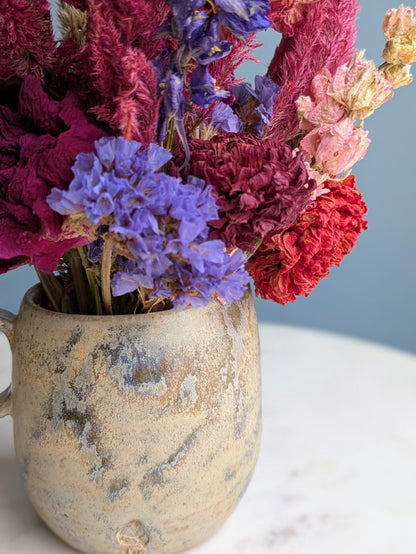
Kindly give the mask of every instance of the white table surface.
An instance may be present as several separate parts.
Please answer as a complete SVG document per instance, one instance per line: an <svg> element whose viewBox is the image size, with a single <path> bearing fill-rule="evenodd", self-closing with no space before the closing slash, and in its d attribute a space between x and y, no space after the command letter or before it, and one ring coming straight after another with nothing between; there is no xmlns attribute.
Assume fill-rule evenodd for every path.
<svg viewBox="0 0 416 554"><path fill-rule="evenodd" d="M188 554L416 554L416 356L386 347L337 335L292 327L261 324L264 411L262 449L254 477L241 503L225 525L213 538ZM54 536L39 519L26 499L14 460L12 440L11 417L0 420L0 554L67 554L75 552ZM9 379L9 357L5 340L0 340L0 381L3 389Z"/></svg>

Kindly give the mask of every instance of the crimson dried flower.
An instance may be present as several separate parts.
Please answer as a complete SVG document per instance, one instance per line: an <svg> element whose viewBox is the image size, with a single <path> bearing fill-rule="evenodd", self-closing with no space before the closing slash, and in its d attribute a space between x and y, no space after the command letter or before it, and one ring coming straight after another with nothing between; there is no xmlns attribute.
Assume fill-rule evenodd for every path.
<svg viewBox="0 0 416 554"><path fill-rule="evenodd" d="M311 201L311 193L315 187L315 182L310 180L300 152L295 155L289 146L275 141L263 141L254 137L238 133L218 135L207 141L195 139L190 141L191 159L187 172L203 179L213 187L213 193L219 208L219 220L210 222L212 229L211 233L214 238L221 238L229 248L237 247L249 252L254 251L257 240L280 232L296 221L299 214Z"/></svg>
<svg viewBox="0 0 416 554"><path fill-rule="evenodd" d="M55 47L50 16L48 0L19 0L18 2L10 0L0 0L0 79L5 79L15 75L22 76L29 73L33 73L39 76L43 75L43 67L50 64L54 56Z"/></svg>
<svg viewBox="0 0 416 554"><path fill-rule="evenodd" d="M326 186L330 191L317 199L315 205L307 208L296 223L283 233L267 239L263 243L249 260L247 268L253 279L256 287L256 294L265 299L270 299L281 304L293 301L300 295L307 296L320 280L328 276L331 265L340 265L344 256L352 250L361 231L367 228L367 223L364 219L368 209L355 185L355 176L349 176L341 182L327 181Z"/></svg>
<svg viewBox="0 0 416 554"><path fill-rule="evenodd" d="M27 76L21 88L18 109L12 109L0 99L0 223L2 230L0 241L0 273L4 273L13 268L30 262L45 272L53 272L61 256L74 245L84 244L90 240L80 235L80 230L66 227L62 216L52 211L46 202L46 198L53 187L66 188L72 179L71 167L79 151L92 151L95 140L106 134L85 115L74 95L70 92L60 101L51 99L34 76ZM3 91L6 98L8 91Z"/></svg>

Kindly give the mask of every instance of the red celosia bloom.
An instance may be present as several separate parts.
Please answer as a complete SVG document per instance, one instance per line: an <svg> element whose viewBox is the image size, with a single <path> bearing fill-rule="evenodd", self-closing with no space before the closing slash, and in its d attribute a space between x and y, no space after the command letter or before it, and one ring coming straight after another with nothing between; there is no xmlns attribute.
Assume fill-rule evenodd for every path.
<svg viewBox="0 0 416 554"><path fill-rule="evenodd" d="M51 210L45 199L53 187L67 188L73 177L71 169L78 152L91 152L95 141L106 134L87 117L73 94L69 92L61 101L51 99L34 76L27 76L20 89L18 108L12 109L3 99L3 94L6 101L10 99L10 91L3 89L0 93L0 226L2 230L0 238L0 273L30 262L43 271L52 272L63 254L73 246L87 243L90 239L82 235L82 229L65 229L63 217Z"/></svg>
<svg viewBox="0 0 416 554"><path fill-rule="evenodd" d="M344 256L349 253L354 246L360 232L368 226L364 219L367 209L360 193L355 187L355 178L351 176L340 182L329 181L324 184L331 191L318 198L314 206L310 206L304 211L298 221L283 233L265 240L249 261L247 267L256 285L256 294L265 299L270 299L282 304L295 300L298 295L308 296L310 291L317 285L320 280L328 276L330 267L340 264Z"/></svg>
<svg viewBox="0 0 416 554"><path fill-rule="evenodd" d="M270 137L276 137L283 141L287 141L298 133L299 127L297 117L296 100L309 86L313 77L326 68L332 75L338 66L351 60L355 39L355 20L358 8L356 0L321 0L310 5L305 18L300 20L295 26L293 36L283 36L268 70L268 75L282 88L276 100L273 117L265 136Z"/></svg>
<svg viewBox="0 0 416 554"><path fill-rule="evenodd" d="M309 180L307 171L300 153L294 157L292 149L287 145L272 141L263 141L251 136L230 133L214 137L209 141L195 139L190 141L191 161L186 170L189 174L202 178L213 187L213 193L219 208L219 219L210 223L212 230L212 237L222 239L229 248L237 247L250 252L254 250L256 241L280 232L296 221L300 213L311 201L311 193L315 187L315 182Z"/></svg>
<svg viewBox="0 0 416 554"><path fill-rule="evenodd" d="M55 47L49 11L50 7L47 0L19 0L18 2L9 0L0 0L0 79L6 79L15 75L22 76L29 73L33 73L39 76L43 74L43 67L49 65L54 56Z"/></svg>
<svg viewBox="0 0 416 554"><path fill-rule="evenodd" d="M159 104L157 97L157 80L154 70L141 49L126 44L125 38L128 34L124 27L129 25L129 21L122 21L117 2L106 0L88 0L89 9L85 48L89 59L91 83L97 98L97 104L91 110L99 120L107 123L114 134L121 134L128 139L139 140L145 147L151 142L157 125Z"/></svg>

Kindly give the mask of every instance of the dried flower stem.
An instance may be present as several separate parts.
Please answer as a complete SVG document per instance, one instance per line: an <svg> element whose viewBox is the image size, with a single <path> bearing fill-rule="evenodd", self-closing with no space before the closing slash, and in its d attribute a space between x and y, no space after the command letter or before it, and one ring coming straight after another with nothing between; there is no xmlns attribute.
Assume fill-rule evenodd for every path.
<svg viewBox="0 0 416 554"><path fill-rule="evenodd" d="M103 313L101 300L99 291L95 276L93 272L91 267L89 267L87 259L83 247L78 247L77 249L82 262L87 278L88 282L92 295L95 307L95 311L97 315L102 315Z"/></svg>
<svg viewBox="0 0 416 554"><path fill-rule="evenodd" d="M55 311L60 312L60 306L63 290L62 292L62 287L55 276L52 274L46 274L40 270L35 266L36 271L42 286L47 296Z"/></svg>
<svg viewBox="0 0 416 554"><path fill-rule="evenodd" d="M71 257L69 261L78 306L79 313L86 314L88 313L87 300L87 294L84 277L84 273L79 252L79 251L74 249Z"/></svg>
<svg viewBox="0 0 416 554"><path fill-rule="evenodd" d="M102 295L104 307L104 310L107 315L112 315L112 307L111 286L110 282L111 278L112 254L113 250L113 241L107 238L104 242L104 245L101 263L101 281Z"/></svg>

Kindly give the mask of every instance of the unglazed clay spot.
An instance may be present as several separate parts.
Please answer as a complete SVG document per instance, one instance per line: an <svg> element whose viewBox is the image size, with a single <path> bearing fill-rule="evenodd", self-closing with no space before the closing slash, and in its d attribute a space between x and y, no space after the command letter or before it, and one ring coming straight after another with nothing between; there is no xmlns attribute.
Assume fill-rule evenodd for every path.
<svg viewBox="0 0 416 554"><path fill-rule="evenodd" d="M142 524L139 520L133 520L116 532L115 539L116 543L125 550L127 547L127 554L141 554L145 553L150 539Z"/></svg>

